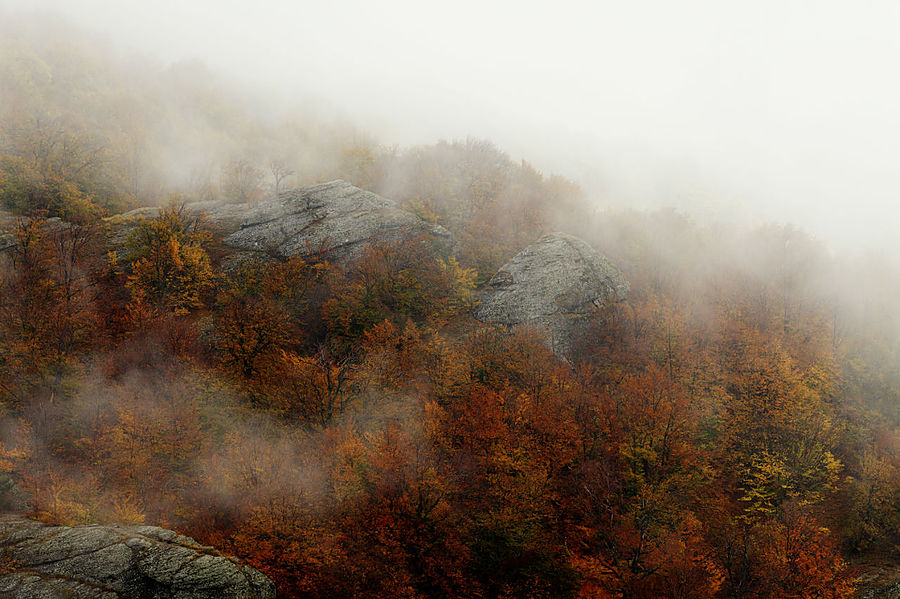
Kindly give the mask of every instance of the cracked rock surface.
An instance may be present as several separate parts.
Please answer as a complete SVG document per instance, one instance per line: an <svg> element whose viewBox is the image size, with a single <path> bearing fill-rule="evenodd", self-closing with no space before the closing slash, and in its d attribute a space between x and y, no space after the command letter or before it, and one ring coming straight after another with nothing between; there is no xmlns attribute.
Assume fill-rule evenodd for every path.
<svg viewBox="0 0 900 599"><path fill-rule="evenodd" d="M239 230L227 237L224 242L233 248L250 251L261 251L280 257L317 254L337 262L346 262L360 255L368 244L381 241L411 241L422 238L429 242L451 244L450 234L445 228L432 224L401 208L393 201L356 187L342 180L282 192L277 198L263 203L246 214Z"/></svg>
<svg viewBox="0 0 900 599"><path fill-rule="evenodd" d="M267 599L276 597L273 582L256 570L178 533L152 526L51 526L20 516L5 516L0 519L0 598L138 599Z"/></svg>
<svg viewBox="0 0 900 599"><path fill-rule="evenodd" d="M599 253L582 240L564 233L552 233L545 236L523 250L501 268L490 280L480 299L481 303L475 311L475 317L482 321L510 326L527 324L544 331L554 352L564 357L568 354L575 334L585 325L591 313L607 304L624 300L629 290L629 285L621 273Z"/></svg>

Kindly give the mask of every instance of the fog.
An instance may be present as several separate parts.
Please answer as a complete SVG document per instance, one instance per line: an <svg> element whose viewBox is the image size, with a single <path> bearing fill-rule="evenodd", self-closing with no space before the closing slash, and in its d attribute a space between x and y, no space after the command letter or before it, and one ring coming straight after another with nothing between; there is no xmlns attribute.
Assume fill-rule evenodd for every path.
<svg viewBox="0 0 900 599"><path fill-rule="evenodd" d="M900 54L900 5L889 1L764 1L741 3L696 0L674 3L657 0L629 2L490 2L465 0L437 5L406 0L329 2L161 0L152 3L105 0L0 0L8 14L36 12L63 18L102 35L126 53L139 53L168 64L197 59L280 107L310 101L335 110L389 146L473 137L490 139L513 156L579 181L599 205L676 206L692 214L734 220L793 222L827 240L834 247L880 248L900 256L893 229L899 213L894 201L900 181L896 160L900 153L900 83L894 73Z"/></svg>

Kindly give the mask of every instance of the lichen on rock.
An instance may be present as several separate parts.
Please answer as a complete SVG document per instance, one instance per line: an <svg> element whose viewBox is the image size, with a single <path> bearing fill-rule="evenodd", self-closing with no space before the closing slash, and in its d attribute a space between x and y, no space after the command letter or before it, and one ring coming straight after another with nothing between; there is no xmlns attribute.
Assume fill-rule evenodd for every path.
<svg viewBox="0 0 900 599"><path fill-rule="evenodd" d="M237 560L169 530L151 526L52 526L20 516L8 515L0 518L0 598L158 599L270 599L275 597L275 585L266 576Z"/></svg>
<svg viewBox="0 0 900 599"><path fill-rule="evenodd" d="M280 257L316 254L337 262L346 262L360 255L366 246L377 242L412 241L419 238L445 245L452 243L448 232L442 227L434 225L399 207L395 202L341 180L283 192L276 198L260 204L245 216L240 229L224 239L227 245L240 250L261 251Z"/></svg>
<svg viewBox="0 0 900 599"><path fill-rule="evenodd" d="M553 352L564 357L568 355L575 334L587 321L592 313L610 303L624 300L630 288L622 274L599 253L582 240L564 233L552 233L543 237L523 250L507 263L492 277L480 298L480 304L475 311L475 317L483 322L507 325L529 325L545 332Z"/></svg>

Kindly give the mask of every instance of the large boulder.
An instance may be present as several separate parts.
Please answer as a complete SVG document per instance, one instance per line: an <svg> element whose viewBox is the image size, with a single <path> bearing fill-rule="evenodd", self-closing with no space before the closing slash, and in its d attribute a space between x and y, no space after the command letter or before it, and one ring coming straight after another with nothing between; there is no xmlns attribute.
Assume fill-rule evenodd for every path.
<svg viewBox="0 0 900 599"><path fill-rule="evenodd" d="M259 251L281 257L296 255L317 255L336 262L346 262L360 255L369 244L380 242L423 240L428 243L447 246L451 244L450 234L442 227L432 224L401 208L393 201L356 187L342 180L282 192L277 198L265 202L249 212L244 218L240 229L226 238L225 243L234 248L247 251Z"/></svg>
<svg viewBox="0 0 900 599"><path fill-rule="evenodd" d="M174 532L151 526L51 526L20 516L9 515L0 518L0 598L143 599L268 599L275 597L275 587L271 580L254 569Z"/></svg>
<svg viewBox="0 0 900 599"><path fill-rule="evenodd" d="M529 325L545 332L551 348L558 355L566 357L577 333L584 328L592 313L610 303L624 300L629 290L629 285L620 272L601 255L582 240L564 233L553 233L543 237L523 250L501 268L492 278L481 296L475 317L483 322L507 325Z"/></svg>

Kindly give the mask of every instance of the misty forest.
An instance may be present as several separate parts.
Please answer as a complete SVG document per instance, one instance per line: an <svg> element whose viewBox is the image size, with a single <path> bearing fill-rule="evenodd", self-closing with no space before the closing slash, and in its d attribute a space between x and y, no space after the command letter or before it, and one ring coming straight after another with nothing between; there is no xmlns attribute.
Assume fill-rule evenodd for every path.
<svg viewBox="0 0 900 599"><path fill-rule="evenodd" d="M705 218L669 207L600 206L576 179L548 173L479 135L399 146L334 113L299 104L291 109L261 109L257 97L197 60L170 64L119 52L75 25L19 16L0 24L0 597L581 598L809 598L896 597L900 584L900 266L888 253L836 250L800 225Z"/></svg>

